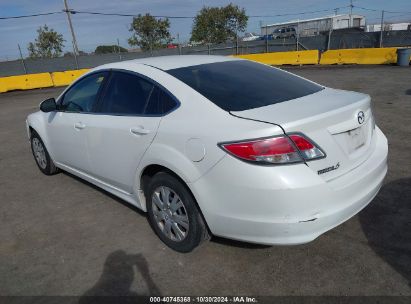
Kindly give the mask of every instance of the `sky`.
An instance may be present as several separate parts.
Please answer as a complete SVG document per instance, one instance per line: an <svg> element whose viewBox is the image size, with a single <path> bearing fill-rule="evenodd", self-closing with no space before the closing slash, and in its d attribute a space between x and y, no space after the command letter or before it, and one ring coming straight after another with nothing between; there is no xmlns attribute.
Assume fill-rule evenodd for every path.
<svg viewBox="0 0 411 304"><path fill-rule="evenodd" d="M67 0L70 8L79 11L88 11L108 13L139 14L149 13L153 15L184 16L194 16L203 6L223 6L232 3L246 10L247 15L262 16L328 10L327 12L309 13L303 15L272 17L249 18L247 32L259 33L260 24L267 24L299 19L305 19L334 14L334 9L339 7L338 13L349 13L349 0L230 0L112 0L108 1L98 0ZM66 41L64 51L72 51L72 41L68 25L66 14L60 14L28 18L0 20L0 61L16 59L19 55L17 45L20 44L24 56L28 55L27 47L28 43L36 38L36 29L45 24L62 34ZM79 49L88 52L94 51L96 46L104 44L116 44L118 38L121 46L129 48L127 41L131 34L128 30L133 17L104 16L76 14L71 15ZM397 13L385 13L387 22L407 21L411 23L411 0L353 0L353 13L364 15L368 24L379 24L382 9ZM0 0L0 17L23 15L59 11L63 9L64 5L63 0ZM170 19L171 26L170 31L174 38L179 33L180 41L189 41L193 19ZM359 7L377 10L377 11L359 9Z"/></svg>

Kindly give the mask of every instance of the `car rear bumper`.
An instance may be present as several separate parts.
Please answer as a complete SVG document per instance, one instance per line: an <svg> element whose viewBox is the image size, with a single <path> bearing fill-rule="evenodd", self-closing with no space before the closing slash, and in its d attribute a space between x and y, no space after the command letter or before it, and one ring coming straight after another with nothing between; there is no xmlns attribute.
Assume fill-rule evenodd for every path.
<svg viewBox="0 0 411 304"><path fill-rule="evenodd" d="M376 128L376 147L371 156L362 164L346 174L327 182L320 178L314 171L303 164L284 166L256 166L245 163L227 155L203 177L189 185L197 199L211 232L216 235L234 239L263 244L299 244L308 242L352 217L369 204L376 195L381 187L387 171L387 161L388 147L386 138L380 130Z"/></svg>

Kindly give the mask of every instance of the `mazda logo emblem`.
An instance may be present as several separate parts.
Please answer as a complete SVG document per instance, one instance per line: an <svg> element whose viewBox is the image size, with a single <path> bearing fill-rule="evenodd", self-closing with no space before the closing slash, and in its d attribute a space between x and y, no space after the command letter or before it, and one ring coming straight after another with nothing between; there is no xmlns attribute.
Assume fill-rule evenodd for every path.
<svg viewBox="0 0 411 304"><path fill-rule="evenodd" d="M358 112L357 116L358 122L359 124L363 124L365 120L365 115L363 111L359 111L361 112Z"/></svg>

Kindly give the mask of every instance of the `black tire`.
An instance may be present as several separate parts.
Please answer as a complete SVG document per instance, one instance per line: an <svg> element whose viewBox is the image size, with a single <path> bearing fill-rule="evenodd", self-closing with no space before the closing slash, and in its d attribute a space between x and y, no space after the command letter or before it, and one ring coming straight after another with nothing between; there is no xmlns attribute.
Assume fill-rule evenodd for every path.
<svg viewBox="0 0 411 304"><path fill-rule="evenodd" d="M52 175L57 174L59 170L55 165L50 157L50 156L40 136L33 130L31 134L31 138L30 140L32 152L33 156L38 167L43 174L48 175ZM44 150L45 158L45 163L41 164L36 156L35 147L36 143L41 145Z"/></svg>
<svg viewBox="0 0 411 304"><path fill-rule="evenodd" d="M189 252L196 248L204 241L210 238L204 219L198 209L195 199L184 183L174 176L165 172L159 172L151 178L145 190L147 205L148 216L150 224L160 239L169 247L179 252ZM185 209L183 213L188 219L188 229L186 232L185 238L179 241L169 238L161 228L155 217L153 209L153 195L155 195L156 190L160 189L162 186L172 190L179 198ZM157 214L160 211L156 210Z"/></svg>

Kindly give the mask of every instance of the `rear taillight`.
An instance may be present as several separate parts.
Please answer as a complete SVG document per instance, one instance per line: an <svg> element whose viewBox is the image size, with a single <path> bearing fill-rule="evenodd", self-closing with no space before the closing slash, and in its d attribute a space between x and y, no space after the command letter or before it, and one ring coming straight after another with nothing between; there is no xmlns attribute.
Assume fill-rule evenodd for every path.
<svg viewBox="0 0 411 304"><path fill-rule="evenodd" d="M289 135L289 136L295 144L301 153L305 161L323 158L325 155L322 150L318 147L311 141L309 139L302 135L296 134L291 134L293 135Z"/></svg>
<svg viewBox="0 0 411 304"><path fill-rule="evenodd" d="M304 136L299 134L293 134L288 136L281 136L262 139L251 140L242 142L233 142L219 144L222 148L234 156L247 161L257 162L269 164L282 164L302 162L305 160L311 160L324 157L326 155L316 145Z"/></svg>

